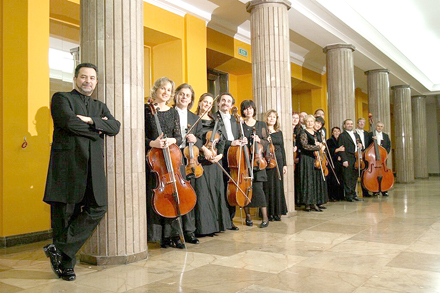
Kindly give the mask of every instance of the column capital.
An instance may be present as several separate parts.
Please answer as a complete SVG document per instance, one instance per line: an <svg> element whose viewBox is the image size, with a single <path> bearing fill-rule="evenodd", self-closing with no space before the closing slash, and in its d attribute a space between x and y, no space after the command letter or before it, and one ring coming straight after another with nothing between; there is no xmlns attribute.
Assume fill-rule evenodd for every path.
<svg viewBox="0 0 440 293"><path fill-rule="evenodd" d="M409 85L395 85L397 86L392 86L391 89L393 90L400 89L404 89L409 88L410 90L411 86Z"/></svg>
<svg viewBox="0 0 440 293"><path fill-rule="evenodd" d="M246 8L247 12L251 12L253 8L261 4L284 4L287 8L288 11L291 7L291 5L290 1L284 0L253 0L248 2L247 1Z"/></svg>
<svg viewBox="0 0 440 293"><path fill-rule="evenodd" d="M387 69L372 69L374 70L369 70L364 72L366 76L367 75L377 73L385 73L389 74L391 72Z"/></svg>
<svg viewBox="0 0 440 293"><path fill-rule="evenodd" d="M355 46L354 46L350 44L332 44L334 45L329 45L323 48L323 52L326 53L330 50L337 49L352 49L350 50L355 51Z"/></svg>
<svg viewBox="0 0 440 293"><path fill-rule="evenodd" d="M416 99L423 99L427 97L424 95L414 95L416 96L411 96L411 98Z"/></svg>

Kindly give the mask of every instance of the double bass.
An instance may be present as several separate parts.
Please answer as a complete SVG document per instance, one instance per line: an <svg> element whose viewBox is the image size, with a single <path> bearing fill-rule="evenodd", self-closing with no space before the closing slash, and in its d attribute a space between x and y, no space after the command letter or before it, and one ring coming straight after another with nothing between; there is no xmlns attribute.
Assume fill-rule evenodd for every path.
<svg viewBox="0 0 440 293"><path fill-rule="evenodd" d="M367 190L375 193L387 191L393 187L394 183L394 175L391 169L388 169L386 163L388 154L385 148L379 145L375 138L373 143L364 151L365 160L368 164L368 166L365 170L362 177L362 184ZM371 112L369 115L370 125L370 129L373 124L373 118ZM377 131L373 130L373 136L376 136L376 132Z"/></svg>
<svg viewBox="0 0 440 293"><path fill-rule="evenodd" d="M249 151L247 145L239 145L237 146L230 146L227 155L227 159L231 177L228 182L227 191L227 198L229 205L243 207L247 205L251 202L252 198L253 167L250 161ZM238 110L235 106L231 111L240 125L241 139L245 138L241 119L237 113Z"/></svg>
<svg viewBox="0 0 440 293"><path fill-rule="evenodd" d="M194 190L188 181L183 178L180 172L180 167L182 160L182 153L180 149L175 143L165 148L151 148L147 154L147 160L152 172L156 174L157 180L157 184L153 191L152 207L157 214L166 218L171 218L180 217L190 212L195 206L197 198ZM163 134L157 114L157 110L151 101L149 103L149 108L154 117L159 137Z"/></svg>

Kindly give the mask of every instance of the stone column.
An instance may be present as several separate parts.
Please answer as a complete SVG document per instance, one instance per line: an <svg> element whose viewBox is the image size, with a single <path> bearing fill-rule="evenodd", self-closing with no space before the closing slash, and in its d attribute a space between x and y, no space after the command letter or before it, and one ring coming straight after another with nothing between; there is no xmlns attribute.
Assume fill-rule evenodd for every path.
<svg viewBox="0 0 440 293"><path fill-rule="evenodd" d="M287 204L288 209L291 215L295 214L294 184L293 151L292 115L291 80L290 59L288 11L291 6L290 1L280 0L254 0L247 3L246 8L251 15L251 34L252 56L253 84L253 96L257 109L258 119L262 119L264 114L269 110L273 109L277 111L279 116L281 128L284 138L284 144L286 152L288 172L284 177L284 185Z"/></svg>
<svg viewBox="0 0 440 293"><path fill-rule="evenodd" d="M429 178L428 169L428 148L427 133L426 110L426 96L413 96L411 100L412 112L412 121L414 144L414 172L415 178Z"/></svg>
<svg viewBox="0 0 440 293"><path fill-rule="evenodd" d="M330 127L337 126L341 127L344 120L350 118L355 122L355 94L354 71L353 53L356 48L350 44L336 44L327 46L322 51L327 54L326 59L327 80L328 92L328 109L329 125Z"/></svg>
<svg viewBox="0 0 440 293"><path fill-rule="evenodd" d="M118 264L132 262L147 258L146 219L145 152L143 77L143 0L89 0L81 2L81 56L82 62L91 62L98 66L99 71L96 97L105 103L113 114L121 123L120 133L114 137L108 137L106 141L106 166L108 185L108 212L87 244L81 257L83 261L99 265L108 264Z"/></svg>
<svg viewBox="0 0 440 293"><path fill-rule="evenodd" d="M372 113L374 122L381 121L384 125L384 132L388 134L391 139L391 124L390 101L390 93L389 74L389 70L385 69L378 69L374 70L366 71L368 87L369 107L369 112ZM387 164L388 168L392 168L392 153L388 154ZM370 129L371 133L375 128L375 122L373 125L373 129ZM369 117L364 117L367 119Z"/></svg>
<svg viewBox="0 0 440 293"><path fill-rule="evenodd" d="M396 166L397 182L402 183L410 183L414 182L414 170L413 147L412 124L411 101L411 90L409 85L398 85L391 88L393 91L394 116L395 134L395 142L391 142L395 144L395 154Z"/></svg>

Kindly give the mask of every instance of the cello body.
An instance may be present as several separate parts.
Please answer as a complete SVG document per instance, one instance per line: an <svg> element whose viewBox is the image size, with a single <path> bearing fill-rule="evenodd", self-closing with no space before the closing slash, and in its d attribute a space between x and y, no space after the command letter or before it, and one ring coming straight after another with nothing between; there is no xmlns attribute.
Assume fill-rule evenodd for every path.
<svg viewBox="0 0 440 293"><path fill-rule="evenodd" d="M387 152L385 148L378 145L376 141L365 150L365 159L368 163L368 168L364 170L362 178L362 183L363 187L369 191L377 193L378 192L383 192L387 191L393 187L394 183L394 175L391 169L388 169L386 164L387 156Z"/></svg>
<svg viewBox="0 0 440 293"><path fill-rule="evenodd" d="M247 146L231 146L228 151L227 156L228 165L230 170L230 175L234 180L240 188L239 190L236 185L230 180L229 180L227 188L227 198L229 205L243 207L249 204L252 198L252 179L249 173L249 166L247 166L249 155ZM246 195L241 192L242 190Z"/></svg>
<svg viewBox="0 0 440 293"><path fill-rule="evenodd" d="M154 197L153 195L152 205L155 212L165 218L174 218L178 216L188 214L195 206L197 198L194 190L188 181L183 178L180 172L180 166L182 159L182 154L180 148L175 144L173 144L167 149L151 148L147 154L147 160L151 169L157 176L157 185L153 190ZM167 162L168 150L169 150L170 159L172 166L167 166ZM176 190L178 195L178 201L177 203L180 210L180 215L177 209L176 202ZM172 168L174 174L168 171ZM172 179L174 175L175 180Z"/></svg>

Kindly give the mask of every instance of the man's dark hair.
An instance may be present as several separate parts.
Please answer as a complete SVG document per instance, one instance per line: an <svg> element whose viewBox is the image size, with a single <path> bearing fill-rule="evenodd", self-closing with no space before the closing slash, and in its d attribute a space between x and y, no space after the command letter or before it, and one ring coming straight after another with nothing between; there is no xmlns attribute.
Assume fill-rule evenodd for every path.
<svg viewBox="0 0 440 293"><path fill-rule="evenodd" d="M80 69L84 67L87 68L91 68L95 70L97 76L98 74L98 70L96 65L89 63L82 63L78 65L77 66L75 69L75 76L77 79Z"/></svg>
<svg viewBox="0 0 440 293"><path fill-rule="evenodd" d="M174 97L174 106L176 106L177 102L177 96L182 89L189 89L191 93L191 101L188 106L187 108L190 109L192 106L194 102L195 97L195 93L193 89L190 84L185 83L180 85L179 85L176 89Z"/></svg>
<svg viewBox="0 0 440 293"><path fill-rule="evenodd" d="M232 105L235 105L235 99L232 95L231 93L227 92L223 92L219 94L218 97L217 103L219 104L222 96L225 95L230 96L232 99Z"/></svg>

